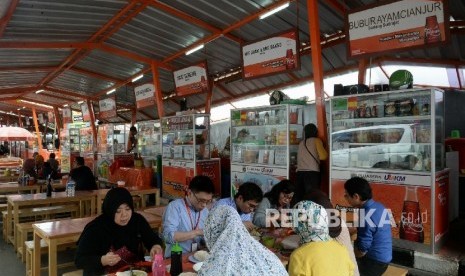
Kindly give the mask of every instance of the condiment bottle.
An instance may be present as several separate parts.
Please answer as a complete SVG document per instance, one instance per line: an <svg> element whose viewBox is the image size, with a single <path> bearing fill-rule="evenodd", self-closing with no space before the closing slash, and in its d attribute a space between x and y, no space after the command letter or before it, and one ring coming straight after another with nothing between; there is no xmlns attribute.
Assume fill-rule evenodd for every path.
<svg viewBox="0 0 465 276"><path fill-rule="evenodd" d="M182 263L182 249L177 242L176 244L172 246L171 251L171 263L170 274L173 276L177 276L181 273L183 272Z"/></svg>
<svg viewBox="0 0 465 276"><path fill-rule="evenodd" d="M155 276L165 276L165 266L164 268L163 258L162 254L156 254L155 256L154 254L154 259L152 265L152 275Z"/></svg>
<svg viewBox="0 0 465 276"><path fill-rule="evenodd" d="M46 195L47 197L51 197L52 191L51 178L51 174L49 174L47 178L47 182Z"/></svg>

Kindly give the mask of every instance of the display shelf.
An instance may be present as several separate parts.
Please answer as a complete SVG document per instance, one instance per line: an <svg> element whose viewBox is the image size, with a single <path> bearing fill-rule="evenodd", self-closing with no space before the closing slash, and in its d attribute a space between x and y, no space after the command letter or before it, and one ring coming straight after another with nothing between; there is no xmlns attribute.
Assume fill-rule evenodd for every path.
<svg viewBox="0 0 465 276"><path fill-rule="evenodd" d="M392 227L393 246L432 253L438 250L448 226L447 204L449 180L449 171L445 166L444 135L444 97L442 89L431 89L414 89L333 97L330 102L330 197L338 210L349 210L347 216L352 216L351 209L345 197L344 183L353 176L363 177L370 183L374 198L390 210L391 220L396 222L396 227Z"/></svg>
<svg viewBox="0 0 465 276"><path fill-rule="evenodd" d="M162 127L162 159L186 160L197 161L195 160L209 159L210 148L209 131L209 114L194 114L192 115L176 116L163 118L161 123Z"/></svg>
<svg viewBox="0 0 465 276"><path fill-rule="evenodd" d="M137 149L138 153L140 153L142 157L147 158L151 158L155 159L157 155L161 155L161 136L160 121L148 121L146 122L141 122L137 124L138 131L137 140L138 138Z"/></svg>
<svg viewBox="0 0 465 276"><path fill-rule="evenodd" d="M232 182L231 187L233 196L241 183L248 181L254 182L260 186L265 193L275 184L281 180L290 178L292 173L295 169L297 157L298 145L302 137L303 119L303 110L304 106L300 105L283 104L279 105L246 108L231 110L231 145L230 149Z"/></svg>
<svg viewBox="0 0 465 276"><path fill-rule="evenodd" d="M434 165L437 170L444 168L443 151L443 137L433 137L432 133L437 133L443 130L442 115L443 107L441 103L436 103L435 93L427 90L410 90L401 92L381 93L375 93L335 97L331 101L331 120L330 124L331 140L331 158L332 166L344 168L370 167L374 169L383 169L423 171L431 170ZM404 164L408 162L408 167Z"/></svg>

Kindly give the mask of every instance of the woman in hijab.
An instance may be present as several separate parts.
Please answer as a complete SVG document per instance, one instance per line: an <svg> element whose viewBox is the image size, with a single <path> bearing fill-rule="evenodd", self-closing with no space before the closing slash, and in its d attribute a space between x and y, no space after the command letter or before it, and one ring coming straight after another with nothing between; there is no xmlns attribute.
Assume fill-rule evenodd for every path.
<svg viewBox="0 0 465 276"><path fill-rule="evenodd" d="M336 221L330 220L329 236L334 239L341 244L346 248L349 254L351 260L354 264L354 276L358 276L360 275L354 252L354 248L352 242L350 233L347 225L344 219L339 216L337 210L333 206L328 196L323 192L319 190L315 190L303 198L309 200L324 207L328 213L332 213L330 217L335 216L337 211L337 216ZM337 222L340 221L340 223Z"/></svg>
<svg viewBox="0 0 465 276"><path fill-rule="evenodd" d="M354 264L350 259L349 254L344 246L329 237L328 218L325 208L311 201L301 201L295 207L301 215L295 229L294 229L301 239L301 246L291 254L289 264L289 276L296 276L329 275L348 276L353 276L354 272Z"/></svg>
<svg viewBox="0 0 465 276"><path fill-rule="evenodd" d="M124 188L114 188L109 190L104 200L102 207L102 214L89 223L85 228L79 239L75 260L76 267L80 268L84 270L84 275L99 275L115 272L122 267L131 264L144 260L145 251L144 247L149 250L152 257L156 254L161 254L163 251L160 245L162 242L158 235L153 231L148 223L142 215L134 212L133 201L132 197L128 190Z"/></svg>
<svg viewBox="0 0 465 276"><path fill-rule="evenodd" d="M271 275L275 276L288 275L284 267L278 257L253 238L250 235L243 224L237 211L230 206L220 205L211 210L205 222L204 235L207 247L210 251L210 256L204 262L198 274L200 276L216 275L231 276L235 275L239 276L246 275Z"/></svg>

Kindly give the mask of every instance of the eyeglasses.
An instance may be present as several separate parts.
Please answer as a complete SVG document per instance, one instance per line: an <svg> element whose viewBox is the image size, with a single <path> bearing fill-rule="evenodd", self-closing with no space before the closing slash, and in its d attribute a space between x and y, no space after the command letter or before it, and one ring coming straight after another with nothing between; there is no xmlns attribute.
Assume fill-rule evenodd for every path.
<svg viewBox="0 0 465 276"><path fill-rule="evenodd" d="M212 199L207 200L205 199L200 199L195 195L197 194L193 193L192 194L198 203L204 204L208 204L212 202Z"/></svg>
<svg viewBox="0 0 465 276"><path fill-rule="evenodd" d="M254 202L250 201L247 201L246 203L248 207L252 210L256 209L258 206L258 204Z"/></svg>
<svg viewBox="0 0 465 276"><path fill-rule="evenodd" d="M282 192L282 197L285 199L292 200L294 193L287 194L283 193Z"/></svg>

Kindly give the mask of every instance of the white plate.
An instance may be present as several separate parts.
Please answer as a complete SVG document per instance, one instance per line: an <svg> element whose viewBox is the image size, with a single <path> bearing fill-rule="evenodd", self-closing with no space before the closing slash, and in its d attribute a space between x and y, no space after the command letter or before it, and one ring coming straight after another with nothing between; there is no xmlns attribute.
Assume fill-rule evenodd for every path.
<svg viewBox="0 0 465 276"><path fill-rule="evenodd" d="M199 262L193 265L193 267L194 271L197 272L201 269L201 267L203 264L203 262Z"/></svg>
<svg viewBox="0 0 465 276"><path fill-rule="evenodd" d="M190 255L188 258L189 261L193 263L199 263L200 261L196 259L193 255Z"/></svg>
<svg viewBox="0 0 465 276"><path fill-rule="evenodd" d="M135 276L147 276L147 273L145 271L139 270L132 270L132 275ZM117 276L130 276L131 274L131 273L128 269L128 271L121 272L117 272L116 275Z"/></svg>

